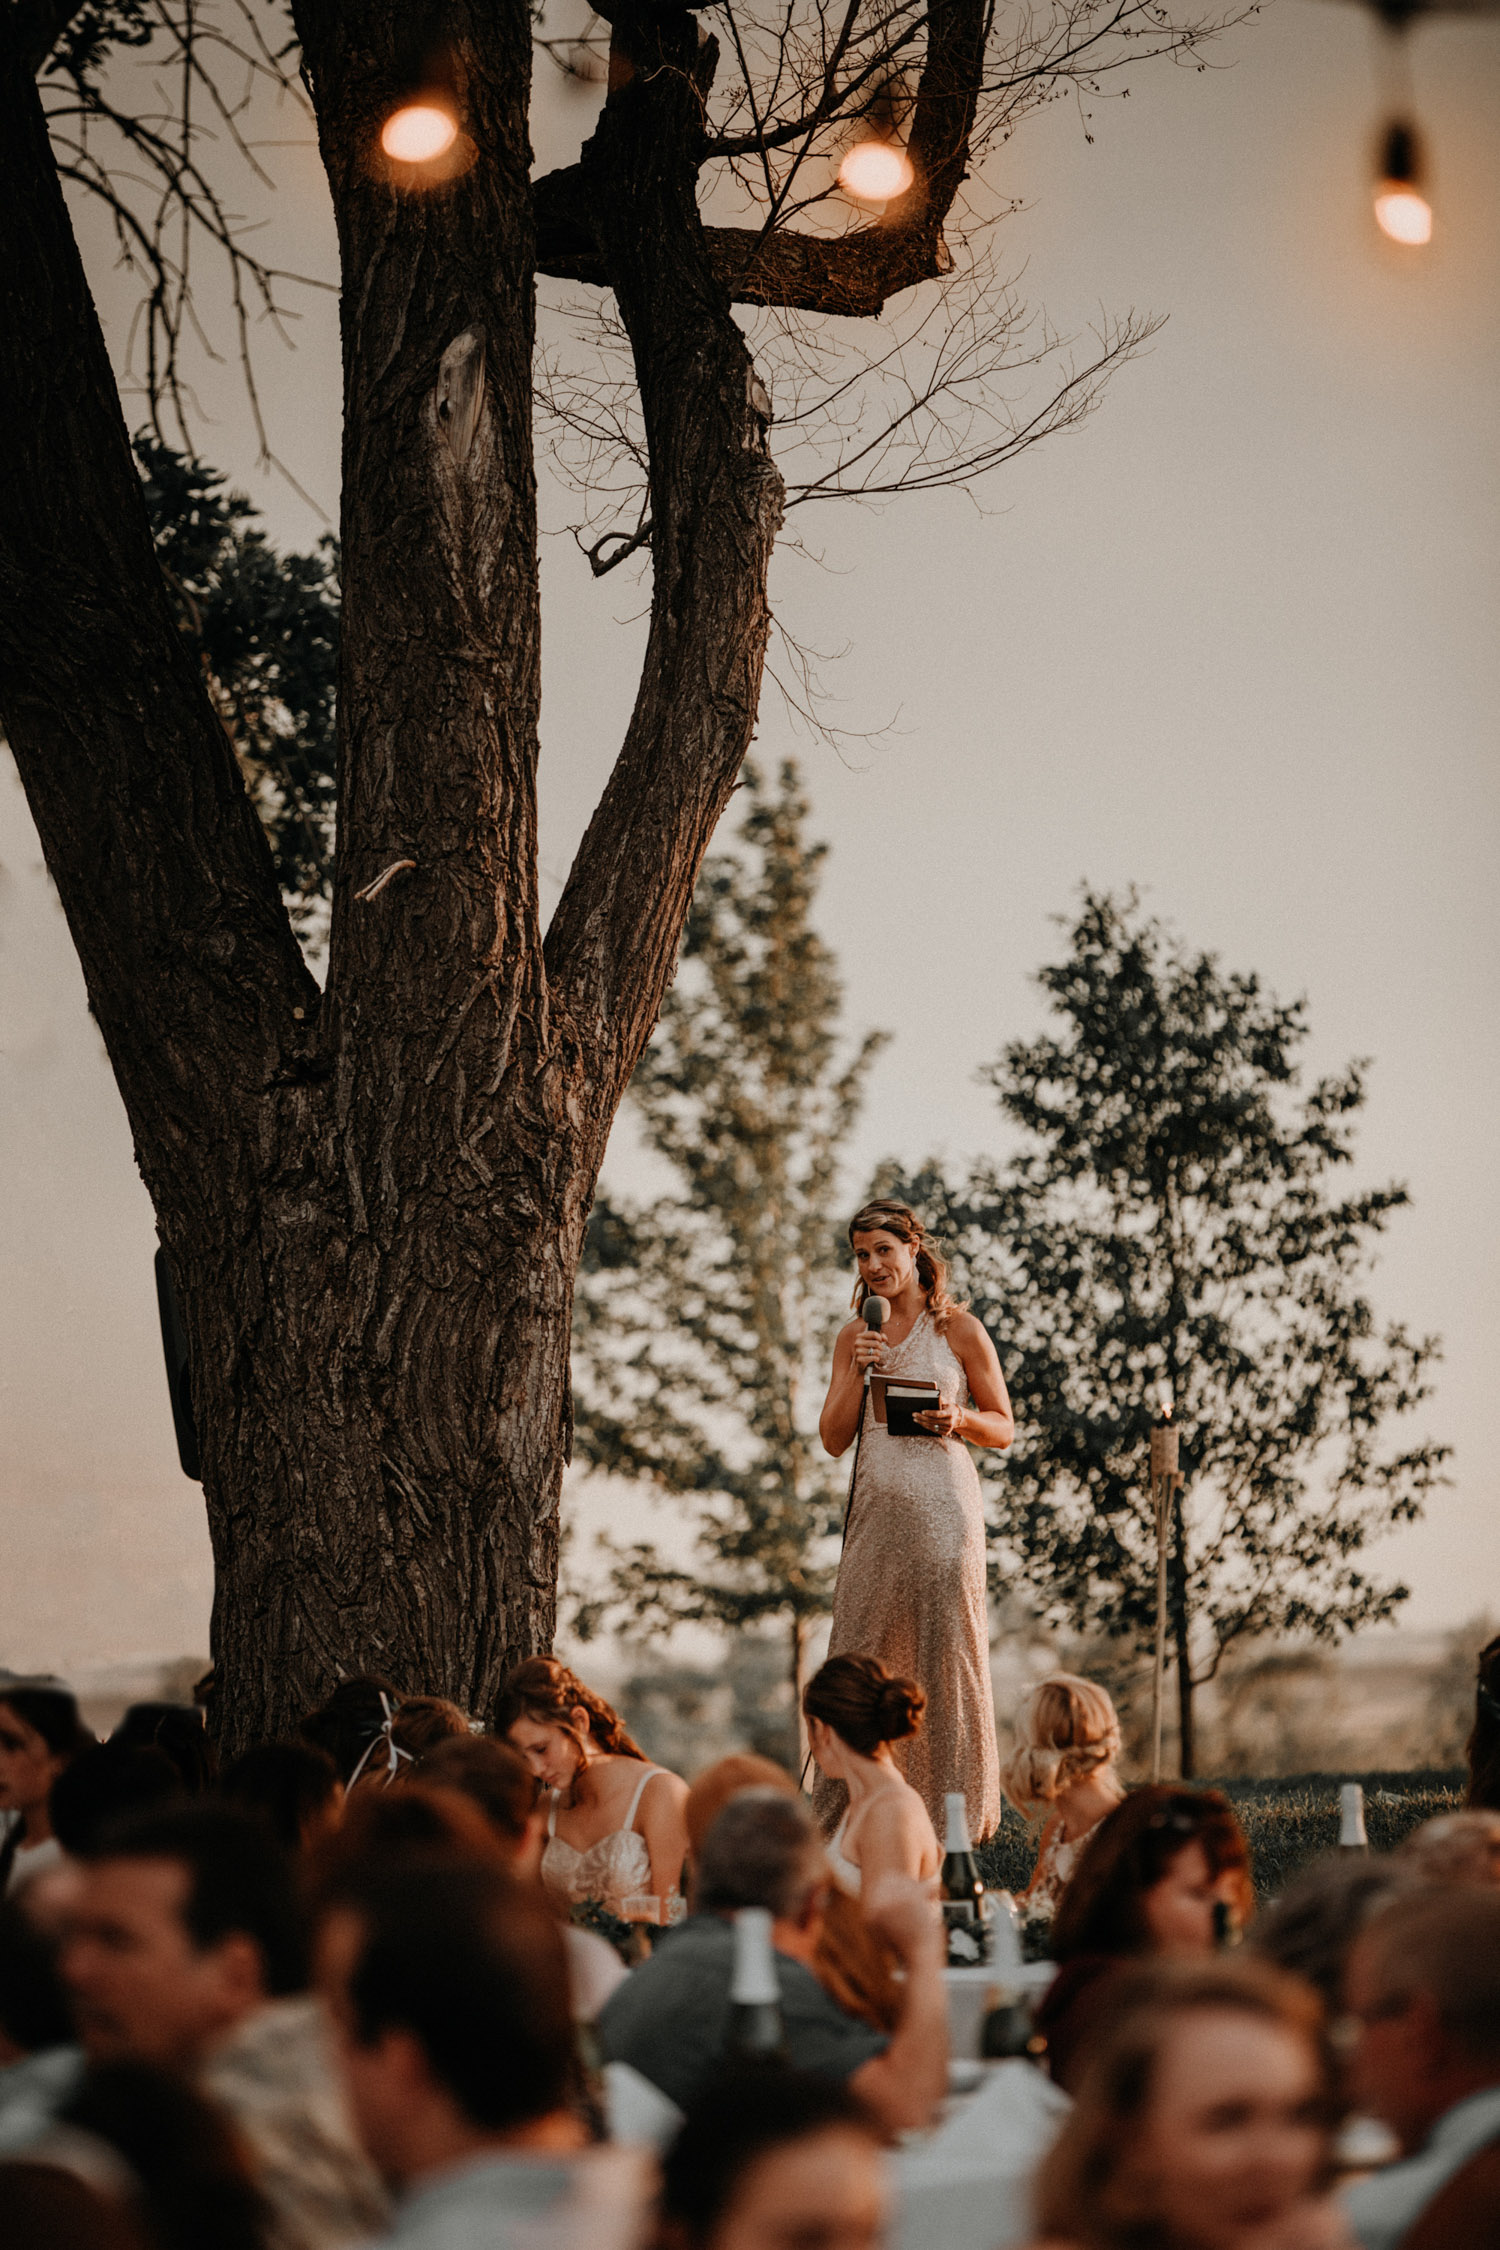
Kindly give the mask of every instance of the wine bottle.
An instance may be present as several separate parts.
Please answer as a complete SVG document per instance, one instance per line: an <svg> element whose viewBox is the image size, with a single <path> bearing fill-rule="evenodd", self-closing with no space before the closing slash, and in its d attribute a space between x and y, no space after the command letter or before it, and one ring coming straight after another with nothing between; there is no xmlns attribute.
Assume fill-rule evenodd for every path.
<svg viewBox="0 0 1500 2250"><path fill-rule="evenodd" d="M939 1890L947 1941L947 1958L950 1966L974 1965L985 1959L984 1886L977 1867L969 1834L966 1800L962 1792L945 1793L946 1831L945 1853L939 1873Z"/></svg>
<svg viewBox="0 0 1500 2250"><path fill-rule="evenodd" d="M1358 1782L1347 1782L1340 1786L1340 1807L1341 1823L1338 1849L1342 1852L1366 1853L1369 1847L1365 1828L1363 1788Z"/></svg>
<svg viewBox="0 0 1500 2250"><path fill-rule="evenodd" d="M785 2032L779 1984L771 1939L772 1915L763 1908L742 1908L734 1918L734 1957L730 1993L731 2010L727 2044L730 2053L741 2060L778 2065L786 2061Z"/></svg>

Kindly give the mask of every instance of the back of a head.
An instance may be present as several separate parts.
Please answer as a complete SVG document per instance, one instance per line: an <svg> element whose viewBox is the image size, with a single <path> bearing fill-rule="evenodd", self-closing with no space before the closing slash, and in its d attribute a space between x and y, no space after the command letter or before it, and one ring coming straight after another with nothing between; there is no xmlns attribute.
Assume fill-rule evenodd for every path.
<svg viewBox="0 0 1500 2250"><path fill-rule="evenodd" d="M224 2111L182 2076L134 2059L94 2064L65 2104L59 2121L114 2149L129 2168L138 2204L157 2250L265 2250L273 2238L271 2215L253 2181L244 2150Z"/></svg>
<svg viewBox="0 0 1500 2250"><path fill-rule="evenodd" d="M394 1712L402 1699L398 1690L383 1678L373 1675L360 1675L339 1683L321 1706L306 1715L298 1724L298 1735L332 1756L340 1778L346 1785L384 1726L389 1712Z"/></svg>
<svg viewBox="0 0 1500 2250"><path fill-rule="evenodd" d="M1128 1956L1146 1950L1149 1938L1141 1901L1177 1855L1196 1841L1202 1845L1212 1875L1233 1872L1239 1880L1245 1913L1252 1903L1248 1846L1228 1800L1216 1790L1151 1785L1132 1791L1093 1831L1061 1899L1052 1930L1052 1955L1061 1962L1087 1954Z"/></svg>
<svg viewBox="0 0 1500 2250"><path fill-rule="evenodd" d="M690 1852L695 1862L701 1853L704 1839L723 1808L736 1796L747 1790L773 1791L796 1797L800 1794L791 1776L771 1759L752 1753L733 1753L717 1761L699 1774L690 1787L684 1810Z"/></svg>
<svg viewBox="0 0 1500 2250"><path fill-rule="evenodd" d="M418 1761L441 1741L469 1739L470 1731L467 1716L456 1704L445 1698L423 1695L410 1695L402 1698L393 1722L392 1737L397 1746Z"/></svg>
<svg viewBox="0 0 1500 2250"><path fill-rule="evenodd" d="M352 1792L341 1824L311 1856L310 1889L316 1902L326 1902L344 1893L364 1872L419 1858L431 1864L459 1862L508 1871L511 1853L476 1802L459 1788L420 1781Z"/></svg>
<svg viewBox="0 0 1500 2250"><path fill-rule="evenodd" d="M218 1779L217 1753L205 1727L203 1710L197 1706L145 1701L128 1707L110 1740L142 1748L153 1747L160 1751L176 1769L185 1792L192 1797L209 1794Z"/></svg>
<svg viewBox="0 0 1500 2250"><path fill-rule="evenodd" d="M509 1745L494 1738L467 1735L441 1740L423 1756L417 1770L419 1783L458 1793L475 1805L498 1837L511 1847L520 1847L537 1803L537 1781L523 1759Z"/></svg>
<svg viewBox="0 0 1500 2250"><path fill-rule="evenodd" d="M1243 1956L1144 1964L1122 1976L1078 2086L1076 2101L1037 2176L1035 2202L1038 2236L1091 2245L1156 2240L1149 2215L1134 2205L1135 2231L1122 2224L1115 2190L1137 2145L1142 2120L1151 2101L1161 2055L1175 2029L1194 2016L1237 2016L1283 2029L1304 2044L1315 2069L1330 2119L1333 2106L1330 2066L1321 2038L1322 2010L1316 1995L1301 1981L1270 1964Z"/></svg>
<svg viewBox="0 0 1500 2250"><path fill-rule="evenodd" d="M882 2136L866 2110L844 2083L791 2070L740 2069L726 2072L712 2080L691 2107L663 2159L660 2204L662 2219L687 2250L705 2250L721 2227L747 2174L758 2161L773 2151L833 2130L858 2133L878 2145Z"/></svg>
<svg viewBox="0 0 1500 2250"><path fill-rule="evenodd" d="M1331 1853L1296 1872L1278 1898L1257 1917L1249 1943L1254 1953L1316 1986L1332 2014L1341 2009L1345 1966L1352 1945L1366 1923L1409 1884L1410 1878L1398 1862L1380 1856Z"/></svg>
<svg viewBox="0 0 1500 2250"><path fill-rule="evenodd" d="M74 1856L85 1856L108 1828L129 1816L185 1797L178 1770L160 1750L112 1740L93 1745L79 1754L54 1783L48 1799L53 1830L64 1851Z"/></svg>
<svg viewBox="0 0 1500 2250"><path fill-rule="evenodd" d="M1500 1892L1476 1887L1441 1888L1423 1885L1401 1894L1370 1921L1361 1937L1361 1957L1369 1957L1380 1996L1394 1999L1425 1992L1431 1997L1444 2028L1469 2060L1500 2078Z"/></svg>
<svg viewBox="0 0 1500 2250"><path fill-rule="evenodd" d="M351 1903L363 1929L347 1990L354 2037L372 2046L392 2027L408 2031L422 2048L431 2072L473 2126L495 2133L552 2113L565 2105L574 2082L575 2044L563 1931L536 1890L494 1867L427 1859L369 1874Z"/></svg>
<svg viewBox="0 0 1500 2250"><path fill-rule="evenodd" d="M288 1858L257 1818L232 1806L207 1800L155 1809L132 1816L104 1832L85 1856L96 1865L122 1859L173 1862L184 1868L188 1884L181 1917L196 1947L205 1951L233 1933L248 1935L260 1950L266 1994L271 1998L299 1991L307 1984L305 1931Z"/></svg>
<svg viewBox="0 0 1500 2250"><path fill-rule="evenodd" d="M1000 1775L1003 1789L1020 1810L1027 1816L1053 1803L1064 1789L1120 1756L1122 1731L1111 1698L1104 1688L1080 1676L1058 1671L1035 1683L1024 1700L1016 1720L1016 1750Z"/></svg>
<svg viewBox="0 0 1500 2250"><path fill-rule="evenodd" d="M729 1913L745 1907L766 1908L775 1918L796 1919L826 1871L821 1846L811 1821L800 1800L777 1790L755 1789L738 1793L721 1811L706 1834L697 1865L696 1902L701 1912Z"/></svg>
<svg viewBox="0 0 1500 2250"><path fill-rule="evenodd" d="M57 1966L57 1946L51 1935L34 1925L16 1897L0 1898L0 2035L24 2056L69 2043L73 2036L68 1998Z"/></svg>
<svg viewBox="0 0 1500 2250"><path fill-rule="evenodd" d="M1439 1884L1500 1888L1500 1810L1472 1809L1433 1817L1408 1835L1400 1845L1397 1857L1418 1881Z"/></svg>
<svg viewBox="0 0 1500 2250"><path fill-rule="evenodd" d="M219 1794L223 1800L261 1819L285 1851L295 1854L334 1810L342 1787L332 1756L307 1741L285 1740L254 1745L229 1764L220 1781Z"/></svg>
<svg viewBox="0 0 1500 2250"><path fill-rule="evenodd" d="M859 1755L872 1756L882 1743L905 1739L920 1730L926 1703L926 1693L916 1681L890 1673L874 1657L844 1654L827 1660L808 1683L802 1699L805 1714L828 1725L840 1740Z"/></svg>

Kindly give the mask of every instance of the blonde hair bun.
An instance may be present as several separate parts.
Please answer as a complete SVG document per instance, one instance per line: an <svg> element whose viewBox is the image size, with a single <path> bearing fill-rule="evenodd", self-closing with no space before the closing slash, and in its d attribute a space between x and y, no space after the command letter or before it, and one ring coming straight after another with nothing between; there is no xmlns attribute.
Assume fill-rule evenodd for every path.
<svg viewBox="0 0 1500 2250"><path fill-rule="evenodd" d="M1016 1750L1000 1775L1004 1793L1027 1816L1049 1806L1073 1784L1120 1756L1122 1735L1112 1699L1103 1687L1077 1675L1057 1671L1037 1682L1026 1695L1016 1721Z"/></svg>

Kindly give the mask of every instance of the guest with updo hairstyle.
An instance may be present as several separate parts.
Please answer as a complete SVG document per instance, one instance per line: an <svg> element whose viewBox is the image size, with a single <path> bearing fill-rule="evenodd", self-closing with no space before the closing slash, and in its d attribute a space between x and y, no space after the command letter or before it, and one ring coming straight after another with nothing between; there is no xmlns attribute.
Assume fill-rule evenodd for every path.
<svg viewBox="0 0 1500 2250"><path fill-rule="evenodd" d="M518 1665L501 1688L493 1730L519 1752L549 1797L547 1835L541 1866L542 1881L566 1907L594 1900L617 1918L631 1896L655 1896L664 1915L667 1901L678 1897L688 1842L683 1812L688 1788L681 1778L647 1761L615 1710L559 1660L537 1656Z"/></svg>
<svg viewBox="0 0 1500 2250"><path fill-rule="evenodd" d="M891 1744L912 1737L922 1725L926 1693L915 1681L890 1673L873 1657L846 1654L829 1658L809 1682L802 1698L812 1755L826 1781L844 1783L849 1802L826 1850L831 1871L842 1888L856 1896L887 1872L923 1881L937 1875L941 1853L923 1798L905 1780L896 1763Z"/></svg>
<svg viewBox="0 0 1500 2250"><path fill-rule="evenodd" d="M1112 1701L1104 1688L1081 1677L1058 1671L1037 1682L1025 1698L1016 1722L1016 1749L1001 1774L1002 1789L1027 1819L1045 1813L1034 1872L1020 1899L1030 1919L1051 1919L1086 1841L1126 1794L1114 1768L1121 1746L1121 1732Z"/></svg>

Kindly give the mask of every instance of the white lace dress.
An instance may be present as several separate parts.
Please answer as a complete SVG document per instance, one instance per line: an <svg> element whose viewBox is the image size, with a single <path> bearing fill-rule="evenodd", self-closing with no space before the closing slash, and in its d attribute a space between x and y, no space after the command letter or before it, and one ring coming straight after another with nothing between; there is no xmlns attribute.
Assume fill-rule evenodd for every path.
<svg viewBox="0 0 1500 2250"><path fill-rule="evenodd" d="M558 1792L553 1792L548 1821L548 1836L541 1863L542 1882L567 1907L594 1899L610 1914L621 1918L625 1897L652 1891L651 1855L644 1836L633 1826L646 1788L652 1777L666 1769L647 1765L632 1796L623 1825L581 1851L556 1834Z"/></svg>

